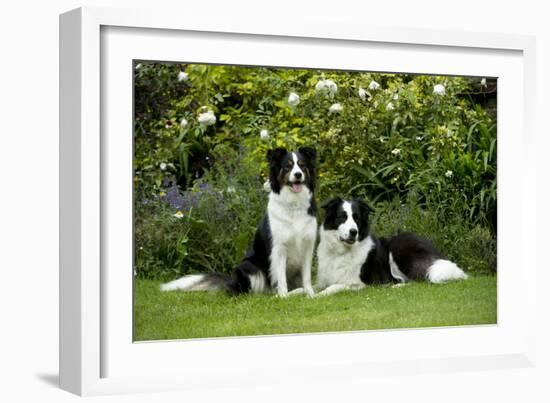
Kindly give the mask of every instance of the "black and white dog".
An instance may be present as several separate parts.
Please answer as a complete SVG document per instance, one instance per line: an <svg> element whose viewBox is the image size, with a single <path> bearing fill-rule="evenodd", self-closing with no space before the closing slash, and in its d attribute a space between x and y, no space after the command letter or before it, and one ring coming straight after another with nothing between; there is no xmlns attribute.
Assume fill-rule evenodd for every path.
<svg viewBox="0 0 550 403"><path fill-rule="evenodd" d="M231 276L226 274L215 273L188 275L160 286L163 291L176 290L198 291L203 290L226 290L235 294L247 292L264 292L275 290L279 297L287 297L289 289L298 288L311 297L314 293L311 281L311 267L317 233L316 206L314 196L316 169L316 151L308 147L303 147L294 152L289 152L283 147L268 151L270 191L266 214L257 228L253 242L246 255Z"/></svg>
<svg viewBox="0 0 550 403"><path fill-rule="evenodd" d="M440 283L452 280L464 279L468 276L454 263L446 259L431 242L412 233L402 233L387 239L374 237L369 228L369 214L372 210L363 200L345 200L336 197L322 206L326 212L324 221L320 231L320 243L317 250L318 266L317 289L322 290L318 295L329 295L344 290L360 289L369 284L392 283L406 283L412 280L424 280L434 283Z"/></svg>

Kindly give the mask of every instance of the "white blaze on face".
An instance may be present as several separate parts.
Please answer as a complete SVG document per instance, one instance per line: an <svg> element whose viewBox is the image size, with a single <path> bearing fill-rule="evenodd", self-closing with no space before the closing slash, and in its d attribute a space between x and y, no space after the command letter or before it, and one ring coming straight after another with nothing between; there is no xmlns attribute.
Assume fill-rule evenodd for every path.
<svg viewBox="0 0 550 403"><path fill-rule="evenodd" d="M305 174L301 169L298 164L298 157L296 153L292 152L292 156L294 164L292 169L289 175L289 181L292 183L291 188L293 192L297 193L301 192L303 188L303 184L301 183L305 178ZM296 177L296 173L298 173L299 177ZM295 182L301 182L299 183L293 183Z"/></svg>
<svg viewBox="0 0 550 403"><path fill-rule="evenodd" d="M342 209L343 209L347 216L346 221L339 226L338 229L339 236L341 240L350 239L350 230L358 231L357 225L353 218L352 206L350 202L345 201L342 205Z"/></svg>

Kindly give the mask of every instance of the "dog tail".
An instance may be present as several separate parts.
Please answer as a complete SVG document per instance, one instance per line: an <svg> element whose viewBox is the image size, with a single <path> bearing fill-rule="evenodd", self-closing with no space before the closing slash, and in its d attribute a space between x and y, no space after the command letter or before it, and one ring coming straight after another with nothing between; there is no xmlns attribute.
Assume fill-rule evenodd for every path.
<svg viewBox="0 0 550 403"><path fill-rule="evenodd" d="M467 279L468 275L459 267L454 263L448 260L442 259L438 259L429 267L426 273L426 277L429 282L434 283L441 283L454 280L458 280Z"/></svg>
<svg viewBox="0 0 550 403"><path fill-rule="evenodd" d="M234 281L231 276L223 273L207 273L205 274L197 274L187 275L180 278L164 284L160 286L161 291L171 291L175 290L192 291L233 291L234 287Z"/></svg>

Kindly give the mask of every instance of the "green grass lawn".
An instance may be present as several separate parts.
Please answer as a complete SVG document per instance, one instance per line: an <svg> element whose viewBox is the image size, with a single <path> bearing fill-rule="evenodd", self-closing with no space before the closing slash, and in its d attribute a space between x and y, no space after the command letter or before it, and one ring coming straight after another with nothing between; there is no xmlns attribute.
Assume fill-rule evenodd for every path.
<svg viewBox="0 0 550 403"><path fill-rule="evenodd" d="M404 287L372 286L360 291L341 293L326 297L312 299L297 295L283 300L270 295L245 295L231 297L223 293L191 292L159 292L160 282L148 280L135 280L134 341L278 334L401 328L488 324L495 324L497 317L497 297L496 276L473 276L465 281L436 285L425 283L414 283Z"/></svg>

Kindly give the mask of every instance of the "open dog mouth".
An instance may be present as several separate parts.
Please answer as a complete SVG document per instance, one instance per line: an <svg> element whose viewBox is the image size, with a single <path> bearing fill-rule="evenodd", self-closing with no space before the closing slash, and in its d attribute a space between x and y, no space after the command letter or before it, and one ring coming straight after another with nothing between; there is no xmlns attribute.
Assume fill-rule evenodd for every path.
<svg viewBox="0 0 550 403"><path fill-rule="evenodd" d="M300 193L303 189L304 183L300 181L295 181L297 182L289 182L288 185L294 193Z"/></svg>
<svg viewBox="0 0 550 403"><path fill-rule="evenodd" d="M339 240L349 245L353 245L356 241L355 237L345 238L340 237Z"/></svg>

